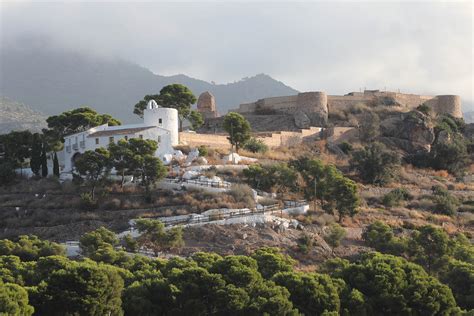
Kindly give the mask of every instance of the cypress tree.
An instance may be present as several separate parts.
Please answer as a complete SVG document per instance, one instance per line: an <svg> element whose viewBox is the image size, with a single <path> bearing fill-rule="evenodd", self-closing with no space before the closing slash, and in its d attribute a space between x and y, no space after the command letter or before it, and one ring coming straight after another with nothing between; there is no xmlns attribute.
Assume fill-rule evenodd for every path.
<svg viewBox="0 0 474 316"><path fill-rule="evenodd" d="M54 176L58 177L58 179L60 175L59 164L57 154L58 153L54 152L53 165L53 172Z"/></svg>
<svg viewBox="0 0 474 316"><path fill-rule="evenodd" d="M33 135L32 146L31 157L30 162L30 166L31 170L34 174L38 176L41 166L41 162L42 146L40 138L40 136L37 132Z"/></svg>
<svg viewBox="0 0 474 316"><path fill-rule="evenodd" d="M46 152L46 144L43 143L41 157L41 163L42 177L47 177L48 173L47 159Z"/></svg>

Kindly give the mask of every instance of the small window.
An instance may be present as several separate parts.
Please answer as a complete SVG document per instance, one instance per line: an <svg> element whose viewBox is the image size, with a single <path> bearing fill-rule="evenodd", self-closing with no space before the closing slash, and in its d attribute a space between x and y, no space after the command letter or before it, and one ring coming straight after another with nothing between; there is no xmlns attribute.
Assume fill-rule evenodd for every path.
<svg viewBox="0 0 474 316"><path fill-rule="evenodd" d="M143 135L140 134L139 137L141 139L143 139Z"/></svg>
<svg viewBox="0 0 474 316"><path fill-rule="evenodd" d="M114 143L114 137L109 137L109 143Z"/></svg>
<svg viewBox="0 0 474 316"><path fill-rule="evenodd" d="M95 144L98 145L99 143L99 138L95 138Z"/></svg>
<svg viewBox="0 0 474 316"><path fill-rule="evenodd" d="M159 118L159 124L162 124L162 118Z"/></svg>
<svg viewBox="0 0 474 316"><path fill-rule="evenodd" d="M158 136L157 141L159 144L161 141L161 136Z"/></svg>
<svg viewBox="0 0 474 316"><path fill-rule="evenodd" d="M127 142L128 140L128 136L126 136L124 137Z"/></svg>

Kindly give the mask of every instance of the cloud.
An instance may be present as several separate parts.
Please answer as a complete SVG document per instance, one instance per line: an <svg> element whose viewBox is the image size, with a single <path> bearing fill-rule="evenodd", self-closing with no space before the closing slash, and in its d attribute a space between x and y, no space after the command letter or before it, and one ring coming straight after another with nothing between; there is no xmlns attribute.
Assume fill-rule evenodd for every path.
<svg viewBox="0 0 474 316"><path fill-rule="evenodd" d="M65 48L127 59L142 65L159 74L171 74L182 73L209 81L226 82L264 72L300 90L322 90L334 94L356 91L360 88L399 90L407 92L433 94L460 94L466 102L473 102L472 87L472 2L365 2L274 3L269 1L256 3L242 2L224 3L218 2L182 3L121 2L107 3L34 3L22 2L1 4L1 45L29 45L33 40L42 45L58 45Z"/></svg>

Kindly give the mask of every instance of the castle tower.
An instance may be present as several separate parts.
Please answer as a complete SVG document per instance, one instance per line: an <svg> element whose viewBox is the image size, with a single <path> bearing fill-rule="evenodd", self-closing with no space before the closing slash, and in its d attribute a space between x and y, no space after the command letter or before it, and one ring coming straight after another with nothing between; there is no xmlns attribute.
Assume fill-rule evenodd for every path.
<svg viewBox="0 0 474 316"><path fill-rule="evenodd" d="M160 127L169 131L170 133L172 146L178 145L179 127L178 111L173 108L166 108L158 106L155 100L150 100L147 105L146 109L144 111L144 124L148 126L155 126Z"/></svg>
<svg viewBox="0 0 474 316"><path fill-rule="evenodd" d="M218 116L216 109L216 105L215 98L209 91L206 91L201 94L198 99L197 104L197 110L201 113L204 118L214 118Z"/></svg>
<svg viewBox="0 0 474 316"><path fill-rule="evenodd" d="M323 126L327 123L328 117L328 102L326 93L322 92L304 92L304 93L298 93L296 102L298 110L304 112L310 120L311 126Z"/></svg>

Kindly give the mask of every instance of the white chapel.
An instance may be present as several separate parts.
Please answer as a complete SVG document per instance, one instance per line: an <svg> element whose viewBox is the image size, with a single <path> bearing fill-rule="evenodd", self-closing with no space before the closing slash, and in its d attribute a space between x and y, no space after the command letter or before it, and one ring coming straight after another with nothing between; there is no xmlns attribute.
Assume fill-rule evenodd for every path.
<svg viewBox="0 0 474 316"><path fill-rule="evenodd" d="M161 107L153 100L149 100L143 116L143 123L115 126L101 125L82 132L66 136L63 150L64 164L63 172L71 172L74 168L74 162L81 154L88 150L94 150L101 147L107 148L110 143L119 141L121 139L137 138L155 140L159 145L154 155L164 160L164 156L174 153L173 146L178 145L179 124L178 117L178 111L173 108L167 108Z"/></svg>

